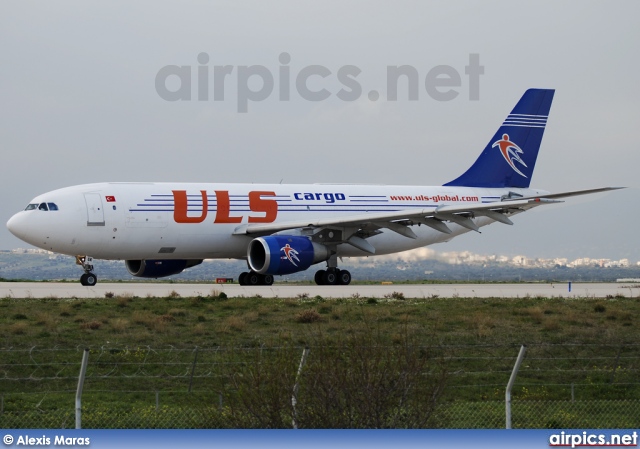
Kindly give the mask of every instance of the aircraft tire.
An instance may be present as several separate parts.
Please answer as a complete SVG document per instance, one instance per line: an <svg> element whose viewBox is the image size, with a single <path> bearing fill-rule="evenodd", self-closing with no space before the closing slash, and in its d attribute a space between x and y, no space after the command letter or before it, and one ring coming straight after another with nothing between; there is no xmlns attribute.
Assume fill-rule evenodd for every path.
<svg viewBox="0 0 640 449"><path fill-rule="evenodd" d="M247 285L246 280L247 274L249 273L245 272L242 272L238 277L238 284L242 286Z"/></svg>
<svg viewBox="0 0 640 449"><path fill-rule="evenodd" d="M80 281L81 285L86 286L93 286L97 284L97 277L95 274L91 273L85 273L81 276Z"/></svg>
<svg viewBox="0 0 640 449"><path fill-rule="evenodd" d="M263 275L262 283L265 285L269 286L273 284L274 280L274 279L273 275L270 275L266 274L268 275Z"/></svg>
<svg viewBox="0 0 640 449"><path fill-rule="evenodd" d="M325 270L318 270L315 275L314 280L317 285L324 285L324 278Z"/></svg>
<svg viewBox="0 0 640 449"><path fill-rule="evenodd" d="M323 279L323 285L336 285L338 278L336 271L337 270L328 270L324 272Z"/></svg>
<svg viewBox="0 0 640 449"><path fill-rule="evenodd" d="M258 273L251 272L246 275L245 279L246 285L252 286L259 285L261 284L262 278Z"/></svg>
<svg viewBox="0 0 640 449"><path fill-rule="evenodd" d="M341 285L349 285L351 281L352 278L350 272L347 270L340 270L338 274L338 284Z"/></svg>

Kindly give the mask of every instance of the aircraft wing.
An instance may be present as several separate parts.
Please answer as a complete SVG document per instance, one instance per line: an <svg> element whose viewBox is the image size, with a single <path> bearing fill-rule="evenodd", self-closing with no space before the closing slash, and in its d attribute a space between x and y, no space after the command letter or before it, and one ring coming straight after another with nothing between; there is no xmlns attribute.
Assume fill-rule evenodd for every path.
<svg viewBox="0 0 640 449"><path fill-rule="evenodd" d="M455 223L468 229L479 232L479 227L470 219L479 216L485 216L509 225L513 224L508 217L540 205L562 202L557 199L618 189L613 187L567 192L534 197L507 198L500 201L488 203L469 203L461 205L444 205L418 209L414 208L388 212L372 213L335 217L308 221L294 221L264 224L245 224L235 229L234 235L249 235L260 236L292 231L299 235L307 235L312 237L324 229L337 231L339 235L337 243L347 243L372 254L376 251L365 239L380 233L380 229L385 228L409 238L418 238L409 226L423 224L449 235L452 231L445 222Z"/></svg>
<svg viewBox="0 0 640 449"><path fill-rule="evenodd" d="M325 229L337 231L337 236L333 243L348 243L357 248L374 255L375 251L372 245L367 242L366 238L380 233L380 229L385 228L411 239L417 238L416 234L411 230L410 226L424 224L449 235L452 231L445 222L451 222L472 230L479 231L478 227L470 218L477 216L485 216L507 224L512 224L507 215L515 214L539 205L559 201L537 198L531 199L512 201L502 201L491 203L474 203L462 205L446 205L428 208L415 208L389 212L373 213L328 218L309 221L294 221L266 224L247 224L240 226L234 231L234 235L249 235L260 236L291 231L298 235L307 235L313 238L316 234Z"/></svg>

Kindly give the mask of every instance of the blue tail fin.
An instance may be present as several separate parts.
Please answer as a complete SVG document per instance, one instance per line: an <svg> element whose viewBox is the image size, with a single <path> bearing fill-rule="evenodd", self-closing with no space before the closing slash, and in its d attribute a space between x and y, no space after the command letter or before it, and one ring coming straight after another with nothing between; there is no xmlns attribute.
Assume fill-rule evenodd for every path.
<svg viewBox="0 0 640 449"><path fill-rule="evenodd" d="M490 187L513 187L528 188L530 183L555 90L535 89L528 89L472 166L466 172L456 179L444 185L449 186Z"/></svg>

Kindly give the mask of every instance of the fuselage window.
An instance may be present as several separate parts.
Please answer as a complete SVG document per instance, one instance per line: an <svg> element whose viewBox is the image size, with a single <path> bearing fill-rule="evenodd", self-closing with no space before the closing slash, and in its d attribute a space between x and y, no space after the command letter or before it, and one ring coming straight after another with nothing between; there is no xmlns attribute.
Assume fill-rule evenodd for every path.
<svg viewBox="0 0 640 449"><path fill-rule="evenodd" d="M38 207L39 210L44 211L48 211L48 208L46 203L41 203Z"/></svg>
<svg viewBox="0 0 640 449"><path fill-rule="evenodd" d="M50 211L57 211L59 210L57 205L54 203L47 203L48 207Z"/></svg>
<svg viewBox="0 0 640 449"><path fill-rule="evenodd" d="M29 205L25 208L25 212L27 210L32 210L37 209L38 205L39 204L32 203L31 204L27 204Z"/></svg>

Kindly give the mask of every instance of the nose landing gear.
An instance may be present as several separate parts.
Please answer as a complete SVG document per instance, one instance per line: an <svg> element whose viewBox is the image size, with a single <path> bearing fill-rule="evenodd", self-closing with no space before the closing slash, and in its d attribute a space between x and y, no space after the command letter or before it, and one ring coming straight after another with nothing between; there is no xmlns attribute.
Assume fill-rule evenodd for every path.
<svg viewBox="0 0 640 449"><path fill-rule="evenodd" d="M97 284L97 276L92 272L94 268L92 262L93 262L93 258L89 256L76 256L76 264L81 265L85 273L80 277L80 281L81 285L86 286L93 286Z"/></svg>

